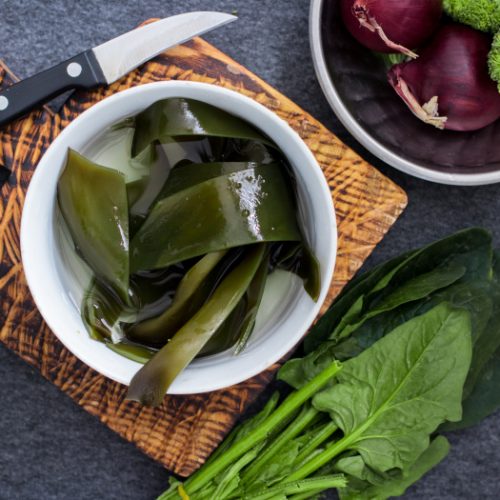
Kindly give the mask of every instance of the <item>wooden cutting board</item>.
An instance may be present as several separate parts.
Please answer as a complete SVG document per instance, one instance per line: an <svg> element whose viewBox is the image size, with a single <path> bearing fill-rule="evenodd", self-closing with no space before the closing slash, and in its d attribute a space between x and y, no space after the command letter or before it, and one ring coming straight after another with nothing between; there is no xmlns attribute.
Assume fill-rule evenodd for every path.
<svg viewBox="0 0 500 500"><path fill-rule="evenodd" d="M75 92L56 115L45 106L0 130L0 165L12 173L1 189L0 208L0 340L66 393L87 411L170 470L185 477L200 466L231 428L238 418L271 380L278 366L236 386L208 394L166 397L161 407L154 409L143 408L136 403L124 401L125 387L100 375L82 363L61 344L48 328L35 307L26 283L22 268L19 235L22 207L31 176L43 153L62 129L84 110L109 95L132 86L162 80L185 80L206 82L235 90L249 96L275 112L298 132L315 155L328 180L335 203L339 235L336 271L325 308L355 273L395 221L406 205L407 199L403 191L357 155L317 121L284 96L249 71L203 40L198 38L172 49L110 86L93 92ZM11 85L16 79L4 64L0 61L0 89Z"/></svg>

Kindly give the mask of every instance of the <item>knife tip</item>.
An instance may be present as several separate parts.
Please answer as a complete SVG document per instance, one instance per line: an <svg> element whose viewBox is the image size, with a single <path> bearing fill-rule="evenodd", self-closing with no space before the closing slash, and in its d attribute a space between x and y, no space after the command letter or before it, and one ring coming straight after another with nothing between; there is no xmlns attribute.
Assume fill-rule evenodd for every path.
<svg viewBox="0 0 500 500"><path fill-rule="evenodd" d="M199 14L212 16L218 18L220 22L224 24L232 22L238 19L238 12L235 8L235 10L231 11L231 13L218 11L202 11L196 12Z"/></svg>
<svg viewBox="0 0 500 500"><path fill-rule="evenodd" d="M219 12L217 13L225 17L226 21L226 23L229 23L234 21L238 19L238 15L237 17L238 12L237 10L233 10L231 13L223 12Z"/></svg>

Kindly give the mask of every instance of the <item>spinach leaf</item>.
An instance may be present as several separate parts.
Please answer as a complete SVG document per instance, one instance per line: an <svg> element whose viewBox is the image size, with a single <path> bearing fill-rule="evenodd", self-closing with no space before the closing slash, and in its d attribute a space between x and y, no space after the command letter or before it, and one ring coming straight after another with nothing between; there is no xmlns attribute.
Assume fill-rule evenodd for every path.
<svg viewBox="0 0 500 500"><path fill-rule="evenodd" d="M492 251L490 234L485 229L473 228L455 234L449 237L431 244L415 252L382 280L384 287L379 283L365 298L363 308L363 315L379 308L387 301L391 302L398 301L400 305L411 300L404 300L404 295L413 293L416 298L420 287L422 293L420 298L425 298L423 290L426 286L430 293L445 287L439 285L439 275L449 269L457 270L463 266L464 270L459 282L465 282L481 280L485 281L489 279L491 272ZM432 291L432 280L436 280L436 285Z"/></svg>
<svg viewBox="0 0 500 500"><path fill-rule="evenodd" d="M485 365L474 387L468 397L463 402L463 418L458 422L446 422L440 427L440 431L449 431L462 429L473 426L481 422L485 418L500 408L500 348L493 355Z"/></svg>
<svg viewBox="0 0 500 500"><path fill-rule="evenodd" d="M490 279L492 257L491 236L488 231L481 228L471 228L456 233L448 237L397 257L352 280L345 288L339 297L306 337L304 347L306 354L311 352L328 339L336 340L336 336L331 333L341 331L340 323L351 324L360 319L363 312L369 311L385 299L412 280L435 270L438 263L439 268L464 266L465 270L460 282Z"/></svg>
<svg viewBox="0 0 500 500"><path fill-rule="evenodd" d="M472 281L464 283L459 283L439 292L435 294L427 301L429 305L436 305L444 301L448 302L457 308L462 308L468 311L471 317L472 337L473 344L476 344L478 339L482 334L486 327L492 314L494 305L492 298L496 293L492 288L492 282L484 280L482 281Z"/></svg>
<svg viewBox="0 0 500 500"><path fill-rule="evenodd" d="M387 312L370 319L365 323L349 337L343 340L332 348L332 356L341 361L351 359L370 347L377 341L393 330L407 321L424 313L430 309L426 305L426 301L422 300L414 303L406 304L392 311Z"/></svg>
<svg viewBox="0 0 500 500"><path fill-rule="evenodd" d="M339 296L325 314L318 320L313 329L309 332L304 341L304 349L306 353L310 353L320 346L330 335L347 312L359 298L369 291L385 276L402 262L406 260L411 253L407 253L379 265L373 269L364 273L359 274L346 285Z"/></svg>
<svg viewBox="0 0 500 500"><path fill-rule="evenodd" d="M400 326L355 358L344 363L342 371L337 375L338 383L316 394L312 403L318 410L329 412L332 419L344 432L345 436L324 455L325 463L344 450L355 450L361 455L366 464L376 471L383 472L396 468L403 470L415 462L429 444L429 436L443 420L457 421L461 419L462 390L471 360L471 341L469 312L452 309L446 302L436 307L424 315L413 319Z"/></svg>
<svg viewBox="0 0 500 500"><path fill-rule="evenodd" d="M463 412L463 419L459 422L447 422L441 426L440 430L447 431L461 429L475 425L500 407L500 393L498 389L500 382L500 261L500 250L495 250L493 256L493 268L491 281L487 283L488 287L488 298L476 294L475 299L482 300L485 304L488 299L491 304L491 313L487 316L485 311L482 317L482 323L486 322L476 335L471 366L464 389Z"/></svg>
<svg viewBox="0 0 500 500"><path fill-rule="evenodd" d="M470 228L456 233L422 248L415 252L403 263L385 288L385 292L389 293L411 279L431 271L435 268L437 262L441 267L454 263L454 265L462 265L467 269L464 274L463 281L489 278L491 273L492 251L492 242L490 233L482 228Z"/></svg>
<svg viewBox="0 0 500 500"><path fill-rule="evenodd" d="M340 491L340 498L343 500L384 500L388 498L402 496L408 487L417 482L424 475L441 462L448 454L450 447L448 440L442 436L438 436L433 440L429 446L409 469L406 473L398 475L400 477L391 478L378 484L366 485L367 487L361 491L350 489L350 480L347 488Z"/></svg>
<svg viewBox="0 0 500 500"><path fill-rule="evenodd" d="M471 281L463 283L457 283L413 304L404 305L394 310L379 315L370 319L363 324L349 337L337 345L330 348L331 357L342 361L355 357L389 332L410 319L425 313L440 303L447 301L455 307L469 311L471 318L472 338L474 345L470 369L464 387L464 423L446 423L441 426L441 430L449 430L473 425L494 411L500 404L500 397L481 397L485 382L482 377L487 377L483 372L491 356L500 346L500 290L494 281ZM473 405L467 402L468 395L473 393ZM469 412L476 417L468 416ZM477 390L473 388L479 383Z"/></svg>
<svg viewBox="0 0 500 500"><path fill-rule="evenodd" d="M286 362L279 371L276 379L284 381L296 389L299 389L321 372L328 366L335 361L334 346L334 342L325 342L318 348L303 358L298 358L292 359Z"/></svg>
<svg viewBox="0 0 500 500"><path fill-rule="evenodd" d="M489 316L484 315L487 322L472 340L475 340L470 371L464 389L464 396L465 398L470 394L481 375L487 362L491 357L500 347L500 288L491 282L490 287L490 300L493 310Z"/></svg>
<svg viewBox="0 0 500 500"><path fill-rule="evenodd" d="M349 324L349 318L340 322L338 326L332 334L331 338L340 339L347 337L367 320L384 312L392 310L403 304L426 298L429 294L446 287L452 284L458 280L464 275L466 270L464 266L455 264L443 268L439 267L427 273L411 279L378 302L374 307L370 307L365 314L361 315L354 323Z"/></svg>
<svg viewBox="0 0 500 500"><path fill-rule="evenodd" d="M357 483L359 480L359 484L364 486L371 485L378 485L384 483L384 481L390 480L390 475L379 473L366 465L363 459L358 453L354 455L345 457L339 459L336 464L335 467L337 471L346 474L349 479L348 486L350 486L352 482ZM352 481L354 477L356 481Z"/></svg>
<svg viewBox="0 0 500 500"><path fill-rule="evenodd" d="M492 307L491 292L491 282L476 281L465 283L456 283L427 297L413 303L405 304L391 311L386 312L369 319L347 338L333 348L331 355L340 360L345 360L356 356L392 330L412 318L423 314L443 302L449 302L453 307L466 309L471 314L472 340L477 339L491 316Z"/></svg>

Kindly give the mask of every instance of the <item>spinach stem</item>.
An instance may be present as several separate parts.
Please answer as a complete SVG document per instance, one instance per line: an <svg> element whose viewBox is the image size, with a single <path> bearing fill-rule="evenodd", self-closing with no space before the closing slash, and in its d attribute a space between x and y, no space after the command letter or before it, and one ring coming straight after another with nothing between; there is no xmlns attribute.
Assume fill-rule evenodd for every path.
<svg viewBox="0 0 500 500"><path fill-rule="evenodd" d="M220 481L212 497L218 499L226 498L238 485L238 483L235 484L233 480L243 468L256 458L264 443L261 443L246 453L233 464L224 475L224 476Z"/></svg>
<svg viewBox="0 0 500 500"><path fill-rule="evenodd" d="M316 471L347 448L355 438L354 434L344 437L338 441L332 443L322 452L314 457L303 465L288 477L286 481L297 481L305 478Z"/></svg>
<svg viewBox="0 0 500 500"><path fill-rule="evenodd" d="M187 500L213 500L218 497L215 497L215 492L217 488L217 485L214 485L210 484L201 491L196 494L196 499L187 495ZM181 499L177 496L175 496L171 498L173 498L176 500L186 500L181 498Z"/></svg>
<svg viewBox="0 0 500 500"><path fill-rule="evenodd" d="M275 391L260 412L249 420L235 427L224 440L217 449L213 452L205 463L205 468L210 463L214 462L218 457L224 453L233 445L235 440L250 426L254 420L262 414L263 415L269 416L278 403L280 396L279 392Z"/></svg>
<svg viewBox="0 0 500 500"><path fill-rule="evenodd" d="M243 500L269 500L275 498L280 498L285 495L302 494L307 494L310 496L304 498L310 497L312 492L322 491L333 488L342 488L346 486L346 478L341 474L332 474L334 475L316 477L298 481L288 481L283 484L279 484L270 488L263 489L253 494L243 496Z"/></svg>
<svg viewBox="0 0 500 500"><path fill-rule="evenodd" d="M288 496L289 500L308 500L314 497L325 490L323 489L316 489L318 490L314 490L303 493L296 494L289 497Z"/></svg>
<svg viewBox="0 0 500 500"><path fill-rule="evenodd" d="M217 459L202 468L190 478L185 483L184 487L189 495L197 491L205 485L223 470L231 465L250 449L268 437L275 427L279 426L286 417L299 408L330 380L341 370L341 365L338 361L333 363L302 387L301 389L290 394L284 401L267 419L251 433L236 443Z"/></svg>
<svg viewBox="0 0 500 500"><path fill-rule="evenodd" d="M301 433L318 415L319 413L316 409L309 405L303 407L297 418L269 445L267 447L266 451L257 458L245 471L242 476L242 481L245 483L251 483L258 475L263 468L281 449L289 444L291 440Z"/></svg>
<svg viewBox="0 0 500 500"><path fill-rule="evenodd" d="M295 462L297 466L303 463L309 456L319 446L338 430L338 426L334 422L330 421L322 427L311 441L305 445L297 456Z"/></svg>

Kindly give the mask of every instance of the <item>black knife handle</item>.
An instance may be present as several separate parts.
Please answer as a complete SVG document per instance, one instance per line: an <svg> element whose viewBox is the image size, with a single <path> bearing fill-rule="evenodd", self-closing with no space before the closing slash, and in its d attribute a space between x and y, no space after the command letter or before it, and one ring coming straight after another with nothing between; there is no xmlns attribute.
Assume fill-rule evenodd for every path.
<svg viewBox="0 0 500 500"><path fill-rule="evenodd" d="M76 88L90 88L107 83L105 78L92 50L88 50L60 64L19 82L0 92L0 126L26 113L34 107L47 101L65 91Z"/></svg>

